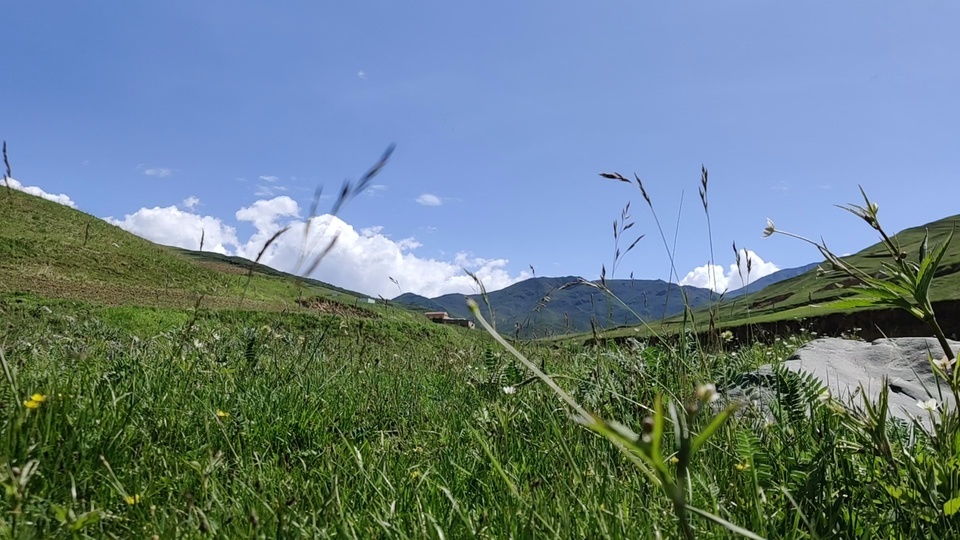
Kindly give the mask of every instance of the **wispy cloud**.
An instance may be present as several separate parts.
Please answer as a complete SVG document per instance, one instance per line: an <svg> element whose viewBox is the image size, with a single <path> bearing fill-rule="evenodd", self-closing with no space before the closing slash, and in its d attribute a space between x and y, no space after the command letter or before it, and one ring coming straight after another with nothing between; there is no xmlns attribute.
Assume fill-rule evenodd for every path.
<svg viewBox="0 0 960 540"><path fill-rule="evenodd" d="M443 199L436 195L428 193L423 193L414 200L419 204L426 206L441 206L443 203Z"/></svg>
<svg viewBox="0 0 960 540"><path fill-rule="evenodd" d="M357 72L357 77L363 80L366 80L367 78L367 73L363 70L361 70Z"/></svg>
<svg viewBox="0 0 960 540"><path fill-rule="evenodd" d="M279 177L274 175L263 175L259 176L260 181L261 180L272 183L279 181Z"/></svg>
<svg viewBox="0 0 960 540"><path fill-rule="evenodd" d="M161 178L167 177L171 176L173 172L172 169L166 168L148 168L144 170L144 174L149 176Z"/></svg>
<svg viewBox="0 0 960 540"><path fill-rule="evenodd" d="M365 194L372 197L376 197L381 196L384 192L388 190L388 186L381 184L375 184L370 186L369 186L365 192Z"/></svg>

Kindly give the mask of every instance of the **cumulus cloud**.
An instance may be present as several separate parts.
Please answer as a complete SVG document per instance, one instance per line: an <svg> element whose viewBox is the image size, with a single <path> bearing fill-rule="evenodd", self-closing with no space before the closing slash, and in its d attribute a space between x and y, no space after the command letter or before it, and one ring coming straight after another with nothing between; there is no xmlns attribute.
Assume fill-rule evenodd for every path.
<svg viewBox="0 0 960 540"><path fill-rule="evenodd" d="M190 196L182 201L182 205L188 209L192 209L200 204L200 199L194 196Z"/></svg>
<svg viewBox="0 0 960 540"><path fill-rule="evenodd" d="M76 205L72 199L65 194L51 194L36 186L25 186L20 182L13 178L6 178L6 185L13 189L20 191L73 208L76 208Z"/></svg>
<svg viewBox="0 0 960 540"><path fill-rule="evenodd" d="M126 215L122 220L111 217L103 218L108 222L140 236L161 244L174 246L187 249L199 249L200 240L203 235L205 249L223 254L232 254L239 244L234 228L223 223L220 219L210 216L203 216L187 211L180 210L176 205L167 207L142 208L135 213Z"/></svg>
<svg viewBox="0 0 960 540"><path fill-rule="evenodd" d="M426 206L440 206L444 203L442 199L436 195L427 193L423 193L415 199L416 203Z"/></svg>
<svg viewBox="0 0 960 540"><path fill-rule="evenodd" d="M150 176L161 178L167 177L172 175L173 170L166 168L148 168L144 170L144 174Z"/></svg>
<svg viewBox="0 0 960 540"><path fill-rule="evenodd" d="M217 252L255 258L270 237L285 226L290 228L272 243L261 259L262 263L289 272L305 270L312 258L337 239L311 277L374 296L392 297L398 293L389 276L402 283L403 290L431 297L454 292L475 293L475 283L462 269L467 268L481 279L488 290L496 290L531 276L526 272L510 274L507 259L487 259L467 253L458 253L452 261L417 256L414 252L422 244L414 238L390 239L381 225L357 229L334 215L322 215L313 219L305 239L306 224L298 203L289 197L282 196L258 201L237 211L234 218L250 224L256 229L246 240L238 238L236 230L216 217L200 215L174 206L165 208L143 208L121 219L105 218L110 222L155 242L197 250L201 232L205 233L205 245Z"/></svg>
<svg viewBox="0 0 960 540"><path fill-rule="evenodd" d="M707 264L696 268L688 273L680 280L680 284L704 288L709 288L717 292L732 291L740 288L746 285L745 280L749 283L780 270L775 263L765 261L752 251L741 248L741 264L739 269L734 261L726 270L720 265L712 265L713 276L711 276L711 265ZM747 261L748 257L752 260L749 278L747 274ZM714 282L711 287L712 277Z"/></svg>

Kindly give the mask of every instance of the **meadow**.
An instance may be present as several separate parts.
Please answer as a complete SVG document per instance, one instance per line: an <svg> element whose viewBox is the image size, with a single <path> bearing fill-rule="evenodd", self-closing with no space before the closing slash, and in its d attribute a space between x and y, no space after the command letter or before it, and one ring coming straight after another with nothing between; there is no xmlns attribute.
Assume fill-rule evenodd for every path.
<svg viewBox="0 0 960 540"><path fill-rule="evenodd" d="M960 538L960 418L932 404L915 412L929 421L910 424L888 418L885 403L854 405L835 400L815 380L779 369L775 365L812 337L805 333L733 347L722 338L702 340L685 331L654 346L635 339L586 345L581 341L506 341L496 333L437 325L392 306L326 313L294 301L304 286L286 278L247 274L254 286L232 274L214 275L209 267L145 242L140 249L123 248L136 240L115 228L83 233L92 217L12 193L0 210L35 216L31 232L61 213L78 222L59 241L73 256L17 238L27 227L0 230L0 277L20 276L1 288L0 481L4 485L0 537L22 538ZM772 362L777 399L768 404L725 402L722 391L754 368ZM918 264L904 266L900 292L928 287L944 251L923 242ZM156 292L132 296L91 296L88 289L109 290L110 283ZM957 370L943 358L937 372L958 388ZM100 265L95 252L115 243L112 266ZM177 289L160 280L172 275L180 280ZM909 304L922 317L929 303Z"/></svg>

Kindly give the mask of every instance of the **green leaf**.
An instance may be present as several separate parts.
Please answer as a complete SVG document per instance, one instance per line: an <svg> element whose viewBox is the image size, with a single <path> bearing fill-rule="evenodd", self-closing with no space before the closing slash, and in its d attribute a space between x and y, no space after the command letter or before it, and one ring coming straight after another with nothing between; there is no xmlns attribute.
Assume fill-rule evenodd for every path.
<svg viewBox="0 0 960 540"><path fill-rule="evenodd" d="M738 407L735 405L730 405L713 418L706 428L697 435L692 442L691 449L691 455L695 454L700 447L726 422L730 416Z"/></svg>
<svg viewBox="0 0 960 540"><path fill-rule="evenodd" d="M917 285L915 293L915 297L918 302L925 303L927 299L928 290L935 274L940 264L948 246L952 239L954 233L951 229L951 231L943 243L939 245L925 258L921 262L918 274Z"/></svg>
<svg viewBox="0 0 960 540"><path fill-rule="evenodd" d="M751 531L730 522L718 516L692 506L686 505L686 509L725 528L731 532L753 540L764 540L764 538Z"/></svg>
<svg viewBox="0 0 960 540"><path fill-rule="evenodd" d="M661 452L661 446L664 424L664 420L662 396L658 394L655 399L654 416L654 425L651 434L651 456L658 464L662 464L663 460Z"/></svg>
<svg viewBox="0 0 960 540"><path fill-rule="evenodd" d="M944 513L946 516L950 516L956 513L960 508L960 495L944 503L943 508Z"/></svg>

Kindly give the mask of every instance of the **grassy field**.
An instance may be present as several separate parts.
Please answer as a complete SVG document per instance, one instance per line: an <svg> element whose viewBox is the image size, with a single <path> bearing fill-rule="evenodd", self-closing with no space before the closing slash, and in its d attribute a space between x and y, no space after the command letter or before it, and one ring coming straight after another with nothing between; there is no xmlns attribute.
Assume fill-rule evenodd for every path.
<svg viewBox="0 0 960 540"><path fill-rule="evenodd" d="M173 253L68 209L43 205L40 219L0 228L3 292L0 296L0 423L1 538L18 538L898 538L957 538L960 534L960 426L955 411L930 412L937 428L929 431L888 420L883 411L846 405L826 396L815 381L774 370L778 397L767 409L745 402L733 414L711 390L740 382L751 369L785 358L810 336L788 336L769 345L708 349L689 339L658 348L635 341L593 348L575 344L518 343L519 351L560 386L553 390L483 331L431 324L411 313L384 305L358 311L305 309L292 302L298 292L283 276L257 275L247 294L237 274L203 265L207 256ZM115 290L159 291L171 274L184 297L176 303L116 295ZM601 423L617 432L603 436L586 428ZM584 418L560 398L565 396L590 413ZM188 302L202 293L221 302ZM11 204L29 205L16 193Z"/></svg>
<svg viewBox="0 0 960 540"><path fill-rule="evenodd" d="M575 424L557 398L477 332L437 325L298 314L111 307L8 299L2 302L5 382L2 388L4 509L0 534L13 538L86 537L201 537L492 538L525 537L578 538L676 538L680 533L669 502L612 444ZM690 468L690 503L764 537L951 538L960 531L960 523L938 511L960 486L955 464L940 491L919 492L908 477L893 473L858 426L859 414L819 400L817 387L785 378L774 422L749 408L719 431ZM638 428L659 393L690 404L696 385L710 380L722 387L750 368L785 357L803 338L723 353L649 348L524 348L589 410ZM936 443L892 429L888 441L896 462L936 456ZM731 531L706 519L692 520L698 537L727 538ZM666 429L665 452L673 455L671 428Z"/></svg>

